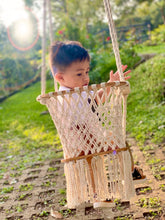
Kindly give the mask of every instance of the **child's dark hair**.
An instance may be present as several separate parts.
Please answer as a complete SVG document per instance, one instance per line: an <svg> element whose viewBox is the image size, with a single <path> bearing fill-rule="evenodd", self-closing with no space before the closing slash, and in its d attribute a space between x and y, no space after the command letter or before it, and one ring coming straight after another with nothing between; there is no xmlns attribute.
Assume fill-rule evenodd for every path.
<svg viewBox="0 0 165 220"><path fill-rule="evenodd" d="M72 63L77 61L81 61L79 62L86 60L90 61L90 57L87 50L78 42L76 41L68 41L64 42L56 41L50 48L50 64L53 69L64 69L64 68L69 66Z"/></svg>

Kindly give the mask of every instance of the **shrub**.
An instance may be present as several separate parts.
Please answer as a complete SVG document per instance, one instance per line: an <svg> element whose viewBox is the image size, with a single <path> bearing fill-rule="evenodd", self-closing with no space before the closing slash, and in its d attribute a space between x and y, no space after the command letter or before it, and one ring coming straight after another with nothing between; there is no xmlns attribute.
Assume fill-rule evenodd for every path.
<svg viewBox="0 0 165 220"><path fill-rule="evenodd" d="M105 82L109 80L109 74L110 70L116 71L116 64L115 57L113 53L111 48L107 49L109 50L100 51L96 52L97 51L91 52L90 51L91 61L90 81L92 84L95 83ZM140 57L138 56L133 48L129 48L128 44L126 45L124 45L120 50L120 54L123 65L125 65L127 64L129 69L132 69L136 63L140 60Z"/></svg>
<svg viewBox="0 0 165 220"><path fill-rule="evenodd" d="M160 25L152 31L151 30L151 34L150 32L151 39L146 41L145 43L144 41L144 45L158 45L164 43L165 43L165 25L163 24L161 25Z"/></svg>
<svg viewBox="0 0 165 220"><path fill-rule="evenodd" d="M1 88L0 92L3 94L4 94L3 89L5 92L5 88L11 88L16 87L19 85L21 85L31 79L36 75L36 73L33 68L30 64L28 60L22 59L16 59L6 58L0 61L0 88Z"/></svg>

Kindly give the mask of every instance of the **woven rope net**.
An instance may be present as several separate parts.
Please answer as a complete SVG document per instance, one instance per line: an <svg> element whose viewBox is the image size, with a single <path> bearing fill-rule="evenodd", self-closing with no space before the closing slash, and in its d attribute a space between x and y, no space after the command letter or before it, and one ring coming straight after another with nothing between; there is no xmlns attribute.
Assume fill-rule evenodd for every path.
<svg viewBox="0 0 165 220"><path fill-rule="evenodd" d="M64 167L67 185L67 204L68 208L74 208L84 202L95 202L95 198L99 201L116 198L127 199L134 195L134 189L131 170L132 164L130 151L125 145L126 110L126 102L129 91L129 85L125 82L123 73L121 63L117 39L109 0L104 0L104 4L109 26L117 67L122 82L105 83L98 85L94 85L67 91L58 91L57 86L55 81L55 92L45 94L45 37L46 31L45 26L47 1L49 5L49 16L51 19L50 10L50 0L44 0L43 44L43 62L41 80L41 95L37 99L40 103L46 105L57 129L62 143L64 155ZM101 87L103 91L102 99L99 98L98 91Z"/></svg>
<svg viewBox="0 0 165 220"><path fill-rule="evenodd" d="M68 207L72 208L86 201L94 202L94 195L97 195L97 199L101 201L102 200L114 198L129 199L134 194L134 190L131 171L131 160L130 155L125 145L124 117L123 94L127 86L127 82L119 83L117 85L103 84L99 85L102 89L105 102L98 97L98 86L94 85L90 87L77 88L77 89L53 93L50 93L44 96L40 96L36 99L42 104L46 105L57 129L62 143L64 154L65 163L64 167L67 184L67 199Z"/></svg>

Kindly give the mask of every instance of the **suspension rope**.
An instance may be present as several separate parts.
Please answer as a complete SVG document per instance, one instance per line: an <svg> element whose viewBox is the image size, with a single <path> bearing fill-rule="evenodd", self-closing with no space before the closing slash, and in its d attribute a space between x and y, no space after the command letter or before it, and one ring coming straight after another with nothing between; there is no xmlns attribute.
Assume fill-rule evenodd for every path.
<svg viewBox="0 0 165 220"><path fill-rule="evenodd" d="M45 94L46 88L46 55L45 57L46 53L46 0L43 0L43 29L42 44L42 63L41 78L41 95Z"/></svg>
<svg viewBox="0 0 165 220"><path fill-rule="evenodd" d="M118 44L116 31L114 21L113 21L111 8L109 0L104 0L105 11L106 11L107 16L108 20L109 30L111 37L113 49L115 55L116 63L120 78L120 81L125 81L123 72L122 67L122 65L120 57L119 48ZM127 98L130 91L129 86L128 86L126 91L123 95L123 117L122 121L123 131L124 143L126 140L126 124L127 104Z"/></svg>
<svg viewBox="0 0 165 220"><path fill-rule="evenodd" d="M48 0L48 8L49 22L49 30L50 40L51 44L52 44L54 40L53 33L52 23L52 19L51 6L50 0Z"/></svg>
<svg viewBox="0 0 165 220"><path fill-rule="evenodd" d="M54 39L53 35L52 20L51 5L51 4L50 0L48 0L48 7L49 21L49 31L51 46L53 43ZM54 77L54 88L56 93L58 90L57 82Z"/></svg>
<svg viewBox="0 0 165 220"><path fill-rule="evenodd" d="M121 81L125 81L124 76L122 69L122 66L119 52L119 48L117 38L117 36L114 23L112 16L112 13L110 4L109 0L104 0L104 4L106 13L107 14L109 29L111 37L112 43L113 48L115 56L117 68L119 72L120 80Z"/></svg>

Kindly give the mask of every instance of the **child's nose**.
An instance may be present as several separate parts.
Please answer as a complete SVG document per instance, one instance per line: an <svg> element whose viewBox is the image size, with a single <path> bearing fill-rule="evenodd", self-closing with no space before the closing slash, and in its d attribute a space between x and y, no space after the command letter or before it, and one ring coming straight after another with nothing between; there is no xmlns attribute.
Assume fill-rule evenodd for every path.
<svg viewBox="0 0 165 220"><path fill-rule="evenodd" d="M90 76L86 75L84 77L84 81L88 81L89 77Z"/></svg>

